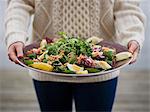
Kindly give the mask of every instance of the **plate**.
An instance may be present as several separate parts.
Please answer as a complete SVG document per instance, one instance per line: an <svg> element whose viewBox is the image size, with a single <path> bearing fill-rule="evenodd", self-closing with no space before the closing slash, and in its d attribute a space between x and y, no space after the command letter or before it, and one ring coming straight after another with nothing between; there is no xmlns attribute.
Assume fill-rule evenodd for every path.
<svg viewBox="0 0 150 112"><path fill-rule="evenodd" d="M33 68L26 65L20 60L22 59L18 59L19 64L24 67L30 70L31 70L42 73L51 75L64 76L73 77L71 76L75 77L73 76L78 77L86 77L91 76L102 75L113 72L119 70L123 68L129 64L131 62L132 58L127 59L122 61L116 62L116 63L113 67L113 69L107 71L103 71L95 73L83 74L67 74L63 73L49 72ZM121 52L125 52L129 50L125 47L119 44L115 43L114 43L107 41L103 40L105 41L101 41L99 44L102 46L111 48L115 48L117 53ZM33 43L24 47L23 52L24 50L24 54L26 54L27 51L34 48L38 48L40 45L40 43L36 42L37 43Z"/></svg>

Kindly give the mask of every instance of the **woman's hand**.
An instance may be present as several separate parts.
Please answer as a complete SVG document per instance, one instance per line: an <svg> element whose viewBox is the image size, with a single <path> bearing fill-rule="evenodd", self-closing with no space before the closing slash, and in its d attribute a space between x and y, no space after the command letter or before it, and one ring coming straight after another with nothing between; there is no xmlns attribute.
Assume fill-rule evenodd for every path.
<svg viewBox="0 0 150 112"><path fill-rule="evenodd" d="M134 41L130 41L128 44L128 48L129 52L131 52L133 55L132 61L129 63L131 64L135 63L137 59L139 53L140 47L138 43L139 42L132 40Z"/></svg>
<svg viewBox="0 0 150 112"><path fill-rule="evenodd" d="M11 61L16 63L17 64L18 64L17 57L20 57L18 58L23 57L23 50L24 44L21 42L15 42L17 43L13 43L13 44L9 46L8 50L8 54L9 58Z"/></svg>

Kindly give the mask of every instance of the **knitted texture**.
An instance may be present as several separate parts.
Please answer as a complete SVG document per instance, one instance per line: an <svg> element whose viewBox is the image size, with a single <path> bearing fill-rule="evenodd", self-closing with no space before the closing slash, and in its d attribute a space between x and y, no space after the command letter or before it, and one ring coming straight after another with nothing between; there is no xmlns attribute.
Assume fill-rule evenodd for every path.
<svg viewBox="0 0 150 112"><path fill-rule="evenodd" d="M70 35L74 36L78 36L78 35L84 38L86 38L95 35L100 35L99 28L100 30L100 25L98 24L100 20L100 4L98 0L54 0L53 3L53 22L54 34L57 34L57 32L62 31L66 32Z"/></svg>

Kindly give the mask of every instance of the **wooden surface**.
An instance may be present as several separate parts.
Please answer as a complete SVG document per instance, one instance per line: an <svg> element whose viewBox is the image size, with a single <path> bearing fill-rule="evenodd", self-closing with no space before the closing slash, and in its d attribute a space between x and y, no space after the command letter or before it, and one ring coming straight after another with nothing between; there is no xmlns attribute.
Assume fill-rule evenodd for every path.
<svg viewBox="0 0 150 112"><path fill-rule="evenodd" d="M28 75L27 72L21 71L16 72L14 71L9 71L1 70L0 75L0 112L39 112L39 107L36 98L34 90L31 79ZM123 72L120 76L117 91L116 98L113 110L113 112L150 112L150 72L146 71L139 71L135 72Z"/></svg>

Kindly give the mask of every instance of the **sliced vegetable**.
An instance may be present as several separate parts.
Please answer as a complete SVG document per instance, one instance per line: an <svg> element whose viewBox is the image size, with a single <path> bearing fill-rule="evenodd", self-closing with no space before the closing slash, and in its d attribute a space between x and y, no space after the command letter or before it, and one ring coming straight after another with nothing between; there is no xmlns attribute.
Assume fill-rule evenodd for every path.
<svg viewBox="0 0 150 112"><path fill-rule="evenodd" d="M96 73L102 71L100 69L96 68L86 68L84 69L88 70L89 73Z"/></svg>
<svg viewBox="0 0 150 112"><path fill-rule="evenodd" d="M62 72L69 74L74 74L76 73L70 70L65 70Z"/></svg>

